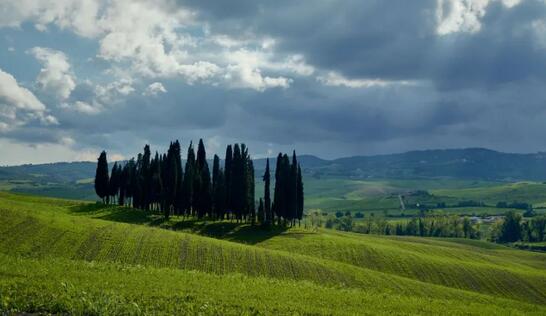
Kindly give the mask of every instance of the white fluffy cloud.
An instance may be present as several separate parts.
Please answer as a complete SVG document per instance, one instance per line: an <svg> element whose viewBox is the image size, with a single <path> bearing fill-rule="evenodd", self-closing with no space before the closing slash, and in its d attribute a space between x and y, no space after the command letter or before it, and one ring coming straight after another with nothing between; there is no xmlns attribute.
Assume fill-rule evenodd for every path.
<svg viewBox="0 0 546 316"><path fill-rule="evenodd" d="M437 0L437 6L436 15L438 23L437 28L437 33L440 35L445 35L457 32L463 32L474 33L480 31L481 27L481 19L485 16L488 5L493 2L498 1L502 2L503 5L510 8L519 4L522 0Z"/></svg>
<svg viewBox="0 0 546 316"><path fill-rule="evenodd" d="M264 70L276 73L287 73L305 76L311 75L314 71L313 67L306 64L305 61L301 55L294 55L280 61L275 60L275 55L272 49L272 44L264 47L260 50L248 50L243 48L235 51L229 51L224 54L224 59L227 63L225 78L229 86L239 88L249 88L261 91L270 88L278 87L287 89L294 80L285 76L269 76L261 74Z"/></svg>
<svg viewBox="0 0 546 316"><path fill-rule="evenodd" d="M76 84L70 69L70 63L69 63L66 55L62 52L47 48L35 47L29 51L41 62L43 66L36 80L41 89L48 93L54 94L58 99L63 100L68 98L76 86Z"/></svg>
<svg viewBox="0 0 546 316"><path fill-rule="evenodd" d="M46 125L58 124L56 118L48 114L45 105L29 90L19 85L16 79L10 74L5 72L0 69L0 131L7 131L22 126L26 123L33 120L37 120Z"/></svg>
<svg viewBox="0 0 546 316"><path fill-rule="evenodd" d="M76 34L87 37L93 37L99 34L101 30L96 20L100 6L102 1L96 0L21 0L17 1L0 1L0 26L19 27L24 21L32 21L37 29L41 31L45 31L48 24L54 24L60 28L73 30Z"/></svg>
<svg viewBox="0 0 546 316"><path fill-rule="evenodd" d="M236 38L223 34L211 34L203 21L198 21L196 13L188 9L175 5L170 0L142 0L138 1L126 0L109 1L97 0L22 0L14 1L0 2L0 26L19 26L26 21L31 21L40 30L46 30L50 24L63 29L68 29L81 36L97 38L99 44L98 57L115 65L128 63L132 72L138 75L153 78L164 78L181 77L189 84L201 82L217 85L222 84L235 88L248 88L260 91L275 87L287 88L293 80L292 75L309 76L315 69L305 63L303 56L299 55L277 58L274 51L275 40L266 36L262 38L249 34ZM33 52L45 65L37 81L45 88L55 90L61 99L66 99L74 87L74 81L69 72L70 65L66 61L66 56L59 52L37 48ZM195 36L195 30L203 33Z"/></svg>
<svg viewBox="0 0 546 316"><path fill-rule="evenodd" d="M67 110L78 112L84 114L90 115L94 115L100 113L102 110L102 105L101 105L97 103L90 104L86 102L82 101L76 101L73 103L63 103L58 106L61 108Z"/></svg>
<svg viewBox="0 0 546 316"><path fill-rule="evenodd" d="M166 89L161 82L154 82L149 85L148 86L143 93L143 95L148 96L152 96L156 95L160 93L166 93L167 91Z"/></svg>

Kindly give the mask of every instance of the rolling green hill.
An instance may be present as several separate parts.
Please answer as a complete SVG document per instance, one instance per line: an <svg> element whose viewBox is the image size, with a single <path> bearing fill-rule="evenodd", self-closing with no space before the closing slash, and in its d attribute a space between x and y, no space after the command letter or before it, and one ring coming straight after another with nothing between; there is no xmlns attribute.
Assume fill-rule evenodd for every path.
<svg viewBox="0 0 546 316"><path fill-rule="evenodd" d="M32 312L117 313L121 311L179 313L183 311L207 314L267 313L272 314L380 314L395 313L436 314L448 311L453 314L505 314L509 313L546 314L546 255L516 250L478 241L368 236L323 230L314 231L298 228L265 232L250 226L227 222L216 223L196 222L174 218L167 222L141 211L63 200L0 193L0 309Z"/></svg>

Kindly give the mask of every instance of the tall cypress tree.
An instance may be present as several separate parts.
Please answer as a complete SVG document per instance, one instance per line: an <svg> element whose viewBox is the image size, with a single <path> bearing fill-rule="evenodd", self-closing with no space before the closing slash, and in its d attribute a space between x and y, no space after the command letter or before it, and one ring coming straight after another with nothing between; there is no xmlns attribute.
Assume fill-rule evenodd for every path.
<svg viewBox="0 0 546 316"><path fill-rule="evenodd" d="M183 208L186 215L190 215L192 211L194 190L193 189L195 173L195 155L192 143L191 141L187 153L187 158L185 168L183 183L182 192Z"/></svg>
<svg viewBox="0 0 546 316"><path fill-rule="evenodd" d="M164 162L165 166L164 186L165 198L164 209L170 212L172 211L176 214L179 214L180 208L178 197L180 193L182 173L180 155L180 146L178 141L170 144L168 152Z"/></svg>
<svg viewBox="0 0 546 316"><path fill-rule="evenodd" d="M264 222L267 224L271 224L273 221L273 215L271 211L271 206L270 187L270 183L271 177L270 173L269 158L267 158L265 172L263 177L264 185Z"/></svg>
<svg viewBox="0 0 546 316"><path fill-rule="evenodd" d="M112 168L109 181L108 190L108 194L111 198L111 202L114 203L116 202L116 197L118 196L120 183L121 171L121 166L120 166L115 162Z"/></svg>
<svg viewBox="0 0 546 316"><path fill-rule="evenodd" d="M261 197L259 200L259 204L258 208L257 217L259 223L264 224L265 222L265 216L264 203Z"/></svg>
<svg viewBox="0 0 546 316"><path fill-rule="evenodd" d="M255 223L256 219L255 193L255 183L254 176L255 178L253 163L249 156L248 158L247 165L247 174L246 178L247 182L247 207L249 215L253 224Z"/></svg>
<svg viewBox="0 0 546 316"><path fill-rule="evenodd" d="M288 201L287 216L291 221L293 225L298 216L297 215L298 208L297 185L297 181L298 173L297 169L298 167L296 155L295 150L293 152L291 165L290 166L290 172L288 178L287 191L288 189Z"/></svg>
<svg viewBox="0 0 546 316"><path fill-rule="evenodd" d="M94 186L97 195L105 202L105 198L108 196L109 192L108 185L109 187L109 173L108 168L107 155L105 151L102 151L98 159L95 178L95 182Z"/></svg>
<svg viewBox="0 0 546 316"><path fill-rule="evenodd" d="M143 186L142 157L142 153L139 153L134 167L133 188L133 207L138 208L143 208L144 203L143 202Z"/></svg>
<svg viewBox="0 0 546 316"><path fill-rule="evenodd" d="M238 220L242 219L243 210L245 206L245 198L244 181L245 167L243 158L241 150L239 144L235 144L233 151L233 162L231 178L230 196L232 211Z"/></svg>
<svg viewBox="0 0 546 316"><path fill-rule="evenodd" d="M211 211L211 184L210 173L208 165L206 158L206 153L204 145L201 138L198 145L196 165L196 180L194 183L195 197L195 201L197 212L198 217L201 218Z"/></svg>
<svg viewBox="0 0 546 316"><path fill-rule="evenodd" d="M290 160L287 154L284 154L282 158L281 167L281 191L283 196L282 201L283 199L283 207L281 210L282 215L285 225L287 220L291 220L291 214L290 209L292 201L291 199L292 191L291 193L292 187L291 182L291 175Z"/></svg>
<svg viewBox="0 0 546 316"><path fill-rule="evenodd" d="M162 162L158 152L156 152L155 156L152 161L150 169L151 180L151 188L150 201L152 210L164 211L164 216L168 219L170 215L170 209L161 209L161 204L162 198L164 194L163 189L163 181L161 175Z"/></svg>
<svg viewBox="0 0 546 316"><path fill-rule="evenodd" d="M128 200L127 205L130 206L135 207L134 202L135 198L136 182L136 167L137 163L136 163L134 158L131 158L127 164L127 169L126 190L126 197Z"/></svg>
<svg viewBox="0 0 546 316"><path fill-rule="evenodd" d="M304 209L304 191L302 175L301 168L299 164L298 165L297 186L297 217L300 225L301 225L301 221L303 217Z"/></svg>
<svg viewBox="0 0 546 316"><path fill-rule="evenodd" d="M241 144L241 166L242 170L241 179L241 193L242 191L241 200L241 218L245 221L251 216L250 193L250 159L248 154L248 150L245 144Z"/></svg>
<svg viewBox="0 0 546 316"><path fill-rule="evenodd" d="M120 171L119 188L119 192L118 205L123 206L125 206L128 189L128 163L126 163L122 168L120 165L121 173Z"/></svg>
<svg viewBox="0 0 546 316"><path fill-rule="evenodd" d="M275 173L275 183L273 203L272 208L274 213L277 218L279 225L281 222L281 218L283 214L283 210L285 206L284 196L283 181L283 158L282 153L279 153L277 157Z"/></svg>
<svg viewBox="0 0 546 316"><path fill-rule="evenodd" d="M224 219L225 212L226 208L225 204L226 202L226 185L224 173L223 169L219 169L217 179L217 184L214 193L216 203L214 206L215 210L216 218L221 220Z"/></svg>
<svg viewBox="0 0 546 316"><path fill-rule="evenodd" d="M151 165L151 154L150 147L147 143L144 148L144 152L142 156L141 166L140 173L141 171L142 191L141 190L142 198L142 208L145 210L149 210L150 206L151 198L152 181L151 170L150 163Z"/></svg>
<svg viewBox="0 0 546 316"><path fill-rule="evenodd" d="M220 159L219 158L215 153L213 160L212 184L212 209L213 217L218 219L219 215L218 206L219 204L223 204L224 203L218 200L219 197L217 193L219 184L220 161Z"/></svg>
<svg viewBox="0 0 546 316"><path fill-rule="evenodd" d="M184 174L181 159L181 148L180 144L178 140L176 140L173 145L173 150L174 170L176 170L176 187L172 189L176 191L174 195L174 208L177 215L181 214L184 206L183 183L184 178Z"/></svg>
<svg viewBox="0 0 546 316"><path fill-rule="evenodd" d="M233 209L232 204L231 191L232 193L232 180L233 158L233 152L232 145L228 145L226 149L225 161L224 162L224 172L225 184L226 196L226 200L224 204L225 209L230 211Z"/></svg>

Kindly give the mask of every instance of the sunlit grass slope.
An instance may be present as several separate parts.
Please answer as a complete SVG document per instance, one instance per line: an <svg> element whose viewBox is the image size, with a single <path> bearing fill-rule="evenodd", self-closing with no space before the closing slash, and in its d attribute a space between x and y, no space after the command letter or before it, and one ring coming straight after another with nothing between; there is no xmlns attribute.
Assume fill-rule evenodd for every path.
<svg viewBox="0 0 546 316"><path fill-rule="evenodd" d="M444 311L443 306L455 314L484 314L516 312L546 314L543 306L546 302L545 256L481 243L472 243L415 238L384 238L324 231L312 232L301 229L267 232L229 223L201 224L201 232L226 239L221 240L182 231L175 231L149 226L154 225L192 230L186 221L154 222L142 212L120 208L103 209L73 201L49 199L0 193L0 308L24 311L78 312L109 311L116 313L116 308L137 308L142 311L160 310L169 313L182 310L197 312L204 307L204 313L235 314L239 311L273 313L365 314L390 313L394 311L429 314ZM277 303L278 298L286 300L286 304Z"/></svg>
<svg viewBox="0 0 546 316"><path fill-rule="evenodd" d="M231 274L219 276L197 271L165 269L60 259L24 259L0 254L0 312L63 313L92 315L121 314L125 315L154 314L180 315L185 314L208 315L322 315L402 315L415 314L438 315L542 315L545 309L536 305L472 295L442 299L403 295L395 293L388 294L355 288L335 287L325 287L311 282L284 280Z"/></svg>

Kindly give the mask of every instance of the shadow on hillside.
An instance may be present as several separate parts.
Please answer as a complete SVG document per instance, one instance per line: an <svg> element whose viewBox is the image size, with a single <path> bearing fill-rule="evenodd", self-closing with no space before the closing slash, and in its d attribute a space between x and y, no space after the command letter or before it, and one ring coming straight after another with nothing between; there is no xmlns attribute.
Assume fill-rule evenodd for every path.
<svg viewBox="0 0 546 316"><path fill-rule="evenodd" d="M76 205L70 208L71 213L85 215L91 217L105 220L135 224L146 224L150 225L154 222L156 226L161 223L155 223L156 219L154 215L143 211L126 207L122 207L115 205L107 205L99 203L95 204L84 204Z"/></svg>
<svg viewBox="0 0 546 316"><path fill-rule="evenodd" d="M221 221L212 221L204 219L187 218L176 216L172 216L168 221L161 215L126 207L97 203L95 204L81 204L73 206L69 209L72 213L109 221L151 226L177 231L189 232L219 239L248 244L255 244L266 240L284 232L289 228L286 227L271 227L267 228L248 224L225 220Z"/></svg>
<svg viewBox="0 0 546 316"><path fill-rule="evenodd" d="M240 243L251 244L255 244L267 240L284 232L289 228L283 227L273 227L267 228L259 226L228 221L221 221L215 222L192 219L187 219L177 222L173 227L174 230L191 231L206 236Z"/></svg>

